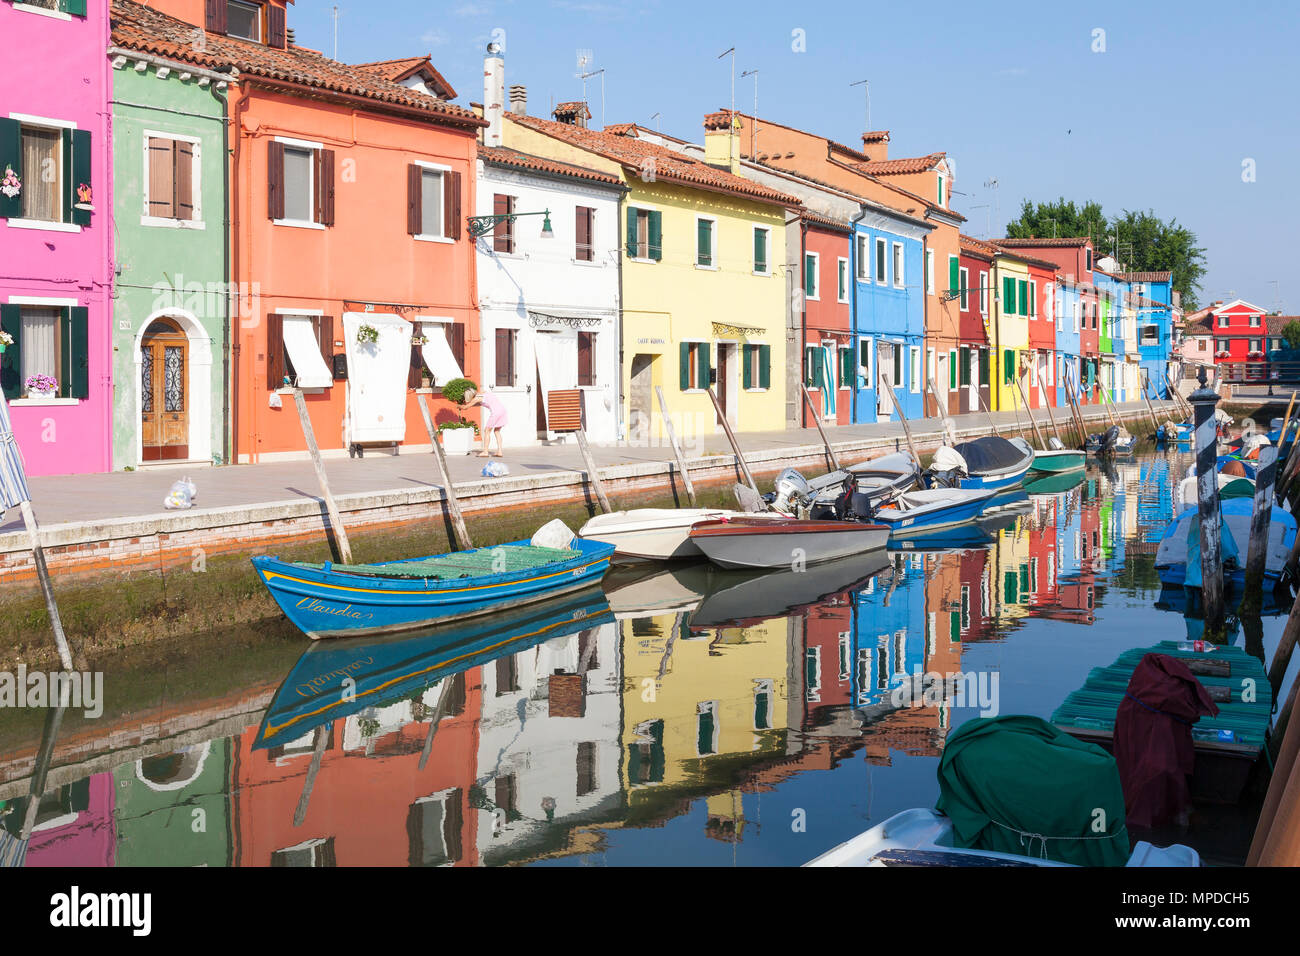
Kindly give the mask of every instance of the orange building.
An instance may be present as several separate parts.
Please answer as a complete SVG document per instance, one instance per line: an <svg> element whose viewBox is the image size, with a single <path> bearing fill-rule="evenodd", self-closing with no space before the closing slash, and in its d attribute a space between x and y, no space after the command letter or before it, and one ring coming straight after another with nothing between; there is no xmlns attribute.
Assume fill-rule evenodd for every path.
<svg viewBox="0 0 1300 956"><path fill-rule="evenodd" d="M480 363L473 244L463 220L473 208L477 131L485 122L450 101L457 94L424 57L349 66L294 45L282 0L255 4L229 0L160 0L152 7L116 0L114 22L158 55L235 75L227 107L229 138L230 276L239 293L228 355L235 462L254 462L306 456L304 438L285 379L302 387L318 443L326 453L373 444L430 446L415 399L418 387L436 386ZM432 388L436 421L455 419L458 415Z"/></svg>

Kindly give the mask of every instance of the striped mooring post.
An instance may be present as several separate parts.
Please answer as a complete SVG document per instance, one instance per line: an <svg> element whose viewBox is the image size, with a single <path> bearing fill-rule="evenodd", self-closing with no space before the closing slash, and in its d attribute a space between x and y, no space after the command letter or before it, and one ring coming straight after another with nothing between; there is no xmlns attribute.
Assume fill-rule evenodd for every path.
<svg viewBox="0 0 1300 956"><path fill-rule="evenodd" d="M1220 397L1207 383L1205 368L1201 367L1198 387L1188 398L1194 409L1194 431L1200 527L1200 555L1202 574L1202 602L1205 637L1216 642L1222 637L1224 617L1221 542L1221 516L1217 477L1218 440L1215 413Z"/></svg>

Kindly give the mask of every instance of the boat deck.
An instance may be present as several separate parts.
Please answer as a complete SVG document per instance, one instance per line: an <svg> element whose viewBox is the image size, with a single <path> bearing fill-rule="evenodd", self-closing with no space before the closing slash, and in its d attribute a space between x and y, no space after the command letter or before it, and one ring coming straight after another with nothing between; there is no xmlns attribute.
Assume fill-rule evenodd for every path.
<svg viewBox="0 0 1300 956"><path fill-rule="evenodd" d="M496 547L403 561L361 565L331 564L300 564L299 567L328 572L386 577L448 580L483 576L500 573L514 573L574 559L582 553L575 549L559 549L528 545L502 545Z"/></svg>

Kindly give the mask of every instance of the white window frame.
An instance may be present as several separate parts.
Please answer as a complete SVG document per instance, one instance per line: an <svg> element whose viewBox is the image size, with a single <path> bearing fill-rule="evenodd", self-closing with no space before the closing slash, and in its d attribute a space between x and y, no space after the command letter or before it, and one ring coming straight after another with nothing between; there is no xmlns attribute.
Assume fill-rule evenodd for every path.
<svg viewBox="0 0 1300 956"><path fill-rule="evenodd" d="M83 229L79 224L57 220L43 220L14 217L6 220L9 227L73 233L80 233ZM50 130L78 130L76 122L24 113L10 112L7 117L18 122L23 126L28 126ZM63 201L65 176L63 151L61 144L58 152L60 205ZM61 209L61 213L67 214L68 210ZM43 8L32 8L33 12Z"/></svg>
<svg viewBox="0 0 1300 956"><path fill-rule="evenodd" d="M1218 315L1218 328L1225 328L1229 327L1229 316L1225 315Z"/></svg>
<svg viewBox="0 0 1300 956"><path fill-rule="evenodd" d="M695 240L695 251L694 264L697 269L708 271L718 271L718 221L716 216L696 214ZM699 222L709 222L711 246L710 253L711 263L707 265L700 265Z"/></svg>
<svg viewBox="0 0 1300 956"><path fill-rule="evenodd" d="M805 250L802 277L803 281L805 298L809 301L820 301L820 253ZM807 283L807 260L810 257L814 259L813 272L813 280L814 291L809 293L806 287Z"/></svg>
<svg viewBox="0 0 1300 956"><path fill-rule="evenodd" d="M319 151L324 149L323 143L277 136L273 140L289 148ZM298 228L322 230L326 228L323 224L310 220L291 219L285 218L273 220L273 224ZM309 168L308 189L307 189L309 200L314 201L315 191L315 156L313 158ZM284 188L287 188L287 178L284 182Z"/></svg>
<svg viewBox="0 0 1300 956"><path fill-rule="evenodd" d="M849 303L851 276L850 278L849 260L844 257L837 257L837 302L842 303ZM843 294L841 295L839 291L841 283L843 287ZM843 282L839 282L842 278Z"/></svg>
<svg viewBox="0 0 1300 956"><path fill-rule="evenodd" d="M202 212L202 185L201 178L202 156L202 140L198 137L165 131L146 129L142 131L143 177L141 226L153 227L205 230ZM192 155L191 188L193 200L194 220L181 220L149 215L150 197L149 191L150 171L149 142L150 138L156 138L189 143L193 148Z"/></svg>
<svg viewBox="0 0 1300 956"><path fill-rule="evenodd" d="M871 237L864 233L859 233L855 237L858 265L855 281L869 282L871 278Z"/></svg>
<svg viewBox="0 0 1300 956"><path fill-rule="evenodd" d="M764 242L766 255L765 267L762 271L757 268L757 263L752 263L753 267L752 272L753 275L772 275L772 253L771 228L766 226L756 226L753 227L754 233L763 232L765 236Z"/></svg>
<svg viewBox="0 0 1300 956"><path fill-rule="evenodd" d="M243 40L247 42L263 43L267 42L263 34L262 18L264 11L261 4L256 3L251 0L233 0L245 6L255 8L255 19L258 37L254 38L249 38L236 34L226 34L236 40ZM228 17L228 9L232 0L221 0L227 8L227 19Z"/></svg>
<svg viewBox="0 0 1300 956"><path fill-rule="evenodd" d="M981 316L988 317L989 294L988 285L988 271L980 271L980 288L979 309Z"/></svg>
<svg viewBox="0 0 1300 956"><path fill-rule="evenodd" d="M959 307L961 312L969 311L969 272L968 268L959 266Z"/></svg>
<svg viewBox="0 0 1300 956"><path fill-rule="evenodd" d="M869 336L859 337L858 344L858 353L855 360L860 373L867 383L867 388L874 388L872 377L875 365L875 358L874 339ZM862 362L863 347L865 346L867 361L865 366Z"/></svg>
<svg viewBox="0 0 1300 956"><path fill-rule="evenodd" d="M919 394L921 390L920 381L922 366L922 358L921 347L913 345L909 347L908 359L909 391L914 394Z"/></svg>
<svg viewBox="0 0 1300 956"><path fill-rule="evenodd" d="M934 263L934 251L928 248L925 253L926 259L926 293L929 295L935 295Z"/></svg>
<svg viewBox="0 0 1300 956"><path fill-rule="evenodd" d="M439 175L439 187L442 191L444 204L446 193L446 186L443 177L448 173L453 172L453 168L447 165L417 160L413 164L421 169L421 191L423 191L423 170L436 171ZM451 243L455 242L454 238L443 235L444 223L439 222L438 227L440 231L436 234L422 232L414 236L415 240L428 242ZM423 230L424 225L422 217L421 226ZM423 209L420 214L423 218Z"/></svg>
<svg viewBox="0 0 1300 956"><path fill-rule="evenodd" d="M11 7L15 10L35 14L61 20L68 21L72 21L72 15L60 10L41 7L31 4L19 2L14 2Z"/></svg>
<svg viewBox="0 0 1300 956"><path fill-rule="evenodd" d="M894 273L893 278L893 287L898 288L904 288L905 266L905 257L904 244L901 242L892 242L892 248L891 267Z"/></svg>
<svg viewBox="0 0 1300 956"><path fill-rule="evenodd" d="M883 237L876 236L874 245L875 265L879 266L883 258L884 269L877 268L878 275L875 276L876 283L880 285L886 285L888 280L888 273L889 262L887 251L888 241ZM885 249L886 255L882 256L880 251Z"/></svg>
<svg viewBox="0 0 1300 956"><path fill-rule="evenodd" d="M1261 317L1258 315L1250 315L1250 328L1257 328L1261 327Z"/></svg>

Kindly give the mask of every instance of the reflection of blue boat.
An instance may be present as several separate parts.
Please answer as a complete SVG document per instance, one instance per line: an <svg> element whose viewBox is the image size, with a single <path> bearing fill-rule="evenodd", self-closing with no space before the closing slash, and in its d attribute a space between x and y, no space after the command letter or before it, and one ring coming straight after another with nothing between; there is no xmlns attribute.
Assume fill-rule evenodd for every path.
<svg viewBox="0 0 1300 956"><path fill-rule="evenodd" d="M412 696L442 679L546 641L614 621L602 591L591 586L580 593L451 627L443 627L418 635L314 644L302 655L276 693L259 729L254 748L263 749L299 739L319 725Z"/></svg>
<svg viewBox="0 0 1300 956"><path fill-rule="evenodd" d="M901 533L890 538L887 546L888 550L905 552L930 551L971 550L988 546L994 539L992 534L981 523L970 522L958 526L926 531L924 529L916 533Z"/></svg>
<svg viewBox="0 0 1300 956"><path fill-rule="evenodd" d="M1190 611L1199 613L1198 603L1189 599L1188 589L1180 585L1168 585L1162 584L1154 605L1158 609L1186 615ZM1276 587L1265 587L1262 591L1262 605L1259 612L1262 616L1279 616L1285 609L1290 610L1289 600L1283 604L1278 603ZM1228 579L1225 583L1224 598L1229 607L1233 606L1231 602L1239 597L1233 581Z"/></svg>
<svg viewBox="0 0 1300 956"><path fill-rule="evenodd" d="M1086 474L1082 468L1070 472L1047 474L1040 477L1032 477L1026 480L1023 486L1025 492L1030 495L1051 495L1058 494L1068 491L1077 486L1085 480Z"/></svg>
<svg viewBox="0 0 1300 956"><path fill-rule="evenodd" d="M423 627L513 607L561 595L599 581L608 568L614 547L602 542L575 537L568 548L535 547L524 541L431 557L366 565L345 565L294 563L263 555L251 559L260 577L289 619L311 638L369 635Z"/></svg>

